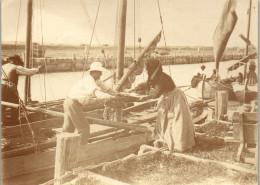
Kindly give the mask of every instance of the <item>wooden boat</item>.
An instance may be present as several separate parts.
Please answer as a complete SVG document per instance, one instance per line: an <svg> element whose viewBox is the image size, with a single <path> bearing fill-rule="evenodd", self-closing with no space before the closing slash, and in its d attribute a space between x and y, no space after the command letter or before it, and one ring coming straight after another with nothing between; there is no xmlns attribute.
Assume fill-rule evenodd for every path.
<svg viewBox="0 0 260 185"><path fill-rule="evenodd" d="M54 173L55 153L56 139L55 135L62 126L63 122L63 118L61 117L30 123L35 133L35 139L38 143L37 146L33 145L31 131L27 125L2 128L2 136L9 140L9 148L14 148L16 149L2 152L2 184L37 184L42 183L53 178ZM98 126L99 130L92 129L98 125L94 124L100 119L91 118L91 134L90 143L81 147L80 155L79 166L84 166L94 164L98 164L105 161L110 161L121 158L137 151L140 145L151 142L152 141L151 134L142 124L146 124L155 120L157 112L154 109L157 99L137 105L126 108L123 113L125 118L128 120L128 123L121 123L124 128L132 125L131 129L135 131L130 132L122 128L115 130L115 128ZM199 122L207 117L207 110L203 109L202 113L193 118L194 124ZM87 112L86 115L92 114L96 114L96 118L102 116L102 111ZM25 147L20 148L15 148L15 147L17 142L21 147L23 143Z"/></svg>
<svg viewBox="0 0 260 185"><path fill-rule="evenodd" d="M253 86L248 86L246 91L245 89L245 85L237 84L239 83L234 83L233 85L233 89L236 96L236 99L241 103L249 103L253 100L257 100L258 98L258 87L257 85Z"/></svg>
<svg viewBox="0 0 260 185"><path fill-rule="evenodd" d="M197 87L196 88L196 89L198 93L198 97L204 99L210 99L215 98L215 94L216 92L221 90L226 91L228 91L230 100L234 100L235 99L235 95L231 84L223 84L223 83L218 81L202 80L203 81L199 82Z"/></svg>

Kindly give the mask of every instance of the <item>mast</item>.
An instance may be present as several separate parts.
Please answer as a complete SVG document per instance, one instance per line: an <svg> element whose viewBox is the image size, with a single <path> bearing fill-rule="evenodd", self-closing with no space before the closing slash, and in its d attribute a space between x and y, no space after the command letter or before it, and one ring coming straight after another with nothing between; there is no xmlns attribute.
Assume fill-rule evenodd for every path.
<svg viewBox="0 0 260 185"><path fill-rule="evenodd" d="M123 75L124 67L124 58L125 40L126 20L127 2L127 0L121 0L119 1L119 5L118 26L118 34L119 32L118 38L118 42L117 47L118 45L117 60L117 66L116 77L116 81L119 81Z"/></svg>
<svg viewBox="0 0 260 185"><path fill-rule="evenodd" d="M27 24L26 37L25 54L25 67L28 68L30 67L31 51L31 46L32 28L32 12L33 0L27 0ZM25 85L24 102L27 103L31 100L31 87L30 83L31 81L30 76L26 76Z"/></svg>
<svg viewBox="0 0 260 185"><path fill-rule="evenodd" d="M247 35L247 40L249 40L250 29L251 15L251 10L252 0L249 0L249 7L247 12L248 14L248 20ZM244 81L246 79L247 65L246 63L244 66ZM249 46L247 42L246 47L246 53L245 53L247 57L249 51L248 50Z"/></svg>

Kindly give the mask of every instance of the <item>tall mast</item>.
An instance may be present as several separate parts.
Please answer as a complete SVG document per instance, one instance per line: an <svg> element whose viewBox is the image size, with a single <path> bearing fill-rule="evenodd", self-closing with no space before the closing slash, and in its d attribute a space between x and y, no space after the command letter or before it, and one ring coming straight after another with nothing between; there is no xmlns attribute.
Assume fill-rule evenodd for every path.
<svg viewBox="0 0 260 185"><path fill-rule="evenodd" d="M25 54L25 67L29 68L30 67L31 51L31 46L32 28L32 12L33 0L27 0L27 24L26 37ZM25 88L24 99L25 103L28 103L31 99L31 89L30 80L31 82L30 76L26 76L25 84Z"/></svg>
<svg viewBox="0 0 260 185"><path fill-rule="evenodd" d="M119 32L118 38L118 42L117 47L118 45L117 60L117 68L116 77L116 81L119 81L123 75L124 67L124 58L125 40L126 20L127 2L127 0L120 0L119 3L119 8L118 25L118 34Z"/></svg>
<svg viewBox="0 0 260 185"><path fill-rule="evenodd" d="M248 14L248 20L247 35L247 40L249 40L250 29L251 15L251 10L252 0L250 0L249 3L249 7L247 12ZM246 79L247 65L246 63L244 66L244 81ZM246 47L246 53L245 53L247 57L249 51L248 50L249 46L247 42Z"/></svg>

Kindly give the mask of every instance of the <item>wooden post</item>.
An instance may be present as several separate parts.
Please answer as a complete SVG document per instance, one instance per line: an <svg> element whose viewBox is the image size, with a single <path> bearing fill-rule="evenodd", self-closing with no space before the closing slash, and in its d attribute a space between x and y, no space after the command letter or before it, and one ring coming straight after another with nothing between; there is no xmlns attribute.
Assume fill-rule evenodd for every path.
<svg viewBox="0 0 260 185"><path fill-rule="evenodd" d="M76 69L76 59L75 54L73 54L72 63L72 71L75 71Z"/></svg>
<svg viewBox="0 0 260 185"><path fill-rule="evenodd" d="M54 178L56 178L60 177L66 173L66 171L70 171L77 167L78 157L78 152L80 144L80 138L81 138L79 134L71 133L63 133L57 136L57 143L55 161L55 171ZM63 184L64 181L62 180L59 181L54 184L57 185Z"/></svg>
<svg viewBox="0 0 260 185"><path fill-rule="evenodd" d="M226 117L227 119L227 113L228 97L228 92L226 91L217 91L216 94L215 100L216 98L215 104L216 102L215 109L215 119L218 120L225 120Z"/></svg>
<svg viewBox="0 0 260 185"><path fill-rule="evenodd" d="M119 1L120 5L119 8L118 25L119 34L118 38L118 42L117 47L118 45L117 60L117 65L116 80L119 81L123 75L124 71L124 56L125 42L125 38L126 20L127 2L126 0L121 0Z"/></svg>
<svg viewBox="0 0 260 185"><path fill-rule="evenodd" d="M25 63L25 67L29 68L30 67L31 51L31 46L32 28L32 10L33 4L32 0L28 0L27 3L27 26L26 37L25 54L25 59L26 57ZM31 84L30 76L26 76L25 85L25 87L24 92L25 90L24 96L24 100L25 104L26 104L31 101L31 89L30 82Z"/></svg>

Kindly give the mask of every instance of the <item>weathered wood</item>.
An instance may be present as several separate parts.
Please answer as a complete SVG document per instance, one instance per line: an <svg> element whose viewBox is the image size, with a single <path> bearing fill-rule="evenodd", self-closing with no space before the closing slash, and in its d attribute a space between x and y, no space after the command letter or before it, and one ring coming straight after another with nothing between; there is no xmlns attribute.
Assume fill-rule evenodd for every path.
<svg viewBox="0 0 260 185"><path fill-rule="evenodd" d="M116 76L116 80L119 81L123 75L124 71L124 59L125 41L125 37L126 23L126 19L127 1L125 0L121 0L119 1L118 22L118 31L117 48L118 46L117 55L117 67Z"/></svg>
<svg viewBox="0 0 260 185"><path fill-rule="evenodd" d="M147 127L134 124L123 123L114 121L102 120L94 118L87 118L90 123L93 124L97 124L107 126L115 127L123 129L133 130L143 132L149 132L147 133L151 132L151 131L147 129Z"/></svg>
<svg viewBox="0 0 260 185"><path fill-rule="evenodd" d="M258 138L258 134L257 129L258 129L258 125L254 124L243 124L244 133L244 140L249 143L256 143L256 142ZM234 123L233 126L233 135L234 139L240 139L241 135L243 135L241 132L241 127L239 123Z"/></svg>
<svg viewBox="0 0 260 185"><path fill-rule="evenodd" d="M31 127L34 131L43 129L44 128L54 128L61 127L63 123L63 118L59 117L57 118L53 118L45 120L37 121L38 122L29 123ZM7 138L12 136L21 135L21 130L22 132L22 133L26 133L30 132L29 126L26 124L22 124L21 126L19 125L15 126L5 127L1 129L1 135L2 137Z"/></svg>
<svg viewBox="0 0 260 185"><path fill-rule="evenodd" d="M239 132L239 136L240 146L239 146L236 158L236 159L239 163L241 160L241 158L242 152L245 146L244 133L244 129L243 120L242 113L239 113L239 130L238 128Z"/></svg>
<svg viewBox="0 0 260 185"><path fill-rule="evenodd" d="M227 114L228 98L228 92L226 91L218 91L216 92L216 96L215 100L216 98L215 113L215 119L220 120L224 120L223 117Z"/></svg>
<svg viewBox="0 0 260 185"><path fill-rule="evenodd" d="M139 104L132 107L127 108L123 110L123 115L128 114L126 113L133 112L140 111L140 110L155 106L155 105L158 101L157 99L155 100L150 100L150 101Z"/></svg>
<svg viewBox="0 0 260 185"><path fill-rule="evenodd" d="M12 177L23 174L28 173L40 171L40 170L48 168L54 168L55 158L55 151L50 151L52 152L45 152L37 154L30 155L6 159L2 159L1 162L1 175L2 179L9 178L7 177ZM53 169L52 174L53 175L54 174L54 170Z"/></svg>
<svg viewBox="0 0 260 185"><path fill-rule="evenodd" d="M255 112L243 112L243 122L246 123L257 123L258 121L258 114ZM232 122L234 123L238 123L239 121L239 112L234 112L233 116L232 117Z"/></svg>
<svg viewBox="0 0 260 185"><path fill-rule="evenodd" d="M57 178L65 174L66 171L70 171L75 168L77 167L78 159L79 148L81 139L81 137L79 134L71 133L63 133L57 136L57 143L55 159L55 170L54 177ZM55 185L59 185L63 183L62 179L61 181L55 183Z"/></svg>
<svg viewBox="0 0 260 185"><path fill-rule="evenodd" d="M87 160L88 161L93 159L93 161L96 157L100 157L100 155L105 155L112 152L115 152L121 148L123 148L127 146L132 146L136 145L140 146L140 145L145 143L151 141L150 134L146 134L141 134L135 135L128 137L121 138L117 140L110 140L103 142L96 143L94 144L84 145L80 148L80 152L79 159L81 161ZM91 153L88 151L92 151Z"/></svg>

